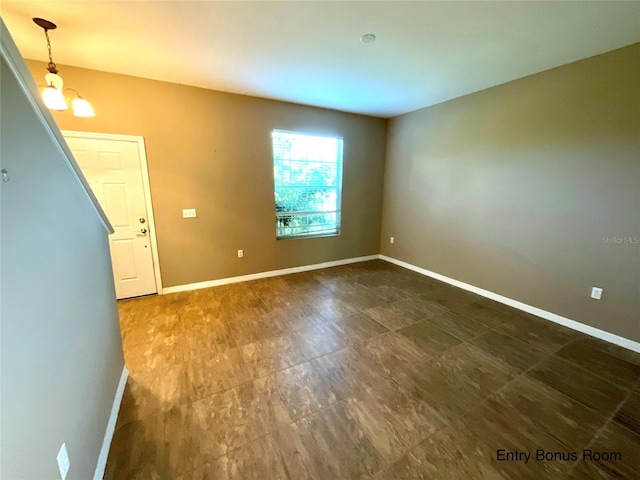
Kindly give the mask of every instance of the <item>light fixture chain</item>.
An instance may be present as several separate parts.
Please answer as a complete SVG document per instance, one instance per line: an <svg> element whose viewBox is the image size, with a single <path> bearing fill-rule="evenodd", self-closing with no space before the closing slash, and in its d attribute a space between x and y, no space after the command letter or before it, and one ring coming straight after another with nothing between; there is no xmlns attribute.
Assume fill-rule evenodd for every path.
<svg viewBox="0 0 640 480"><path fill-rule="evenodd" d="M49 65L48 66L50 71L52 70L56 70L56 65L53 61L52 56L52 51L49 37L47 28L46 30L45 28L44 31L47 43L49 61Z"/></svg>

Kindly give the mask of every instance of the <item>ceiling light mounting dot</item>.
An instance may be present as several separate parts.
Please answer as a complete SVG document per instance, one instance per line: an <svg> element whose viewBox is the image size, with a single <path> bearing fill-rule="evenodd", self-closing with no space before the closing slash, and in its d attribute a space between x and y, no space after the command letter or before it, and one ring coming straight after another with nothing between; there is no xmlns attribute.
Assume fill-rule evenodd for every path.
<svg viewBox="0 0 640 480"><path fill-rule="evenodd" d="M361 43L365 44L372 43L376 41L376 35L375 35L371 33L369 33L362 35L362 37L360 39Z"/></svg>

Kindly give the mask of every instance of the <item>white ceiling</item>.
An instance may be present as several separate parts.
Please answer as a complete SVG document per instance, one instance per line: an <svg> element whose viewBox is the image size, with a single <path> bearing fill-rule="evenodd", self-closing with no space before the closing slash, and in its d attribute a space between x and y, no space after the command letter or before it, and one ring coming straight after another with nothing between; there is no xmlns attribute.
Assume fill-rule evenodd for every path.
<svg viewBox="0 0 640 480"><path fill-rule="evenodd" d="M0 1L0 12L25 58L46 60L46 45L42 30L30 21L35 15L56 22L59 28L50 33L56 63L76 66L383 117L391 117L640 41L640 2L530 2L310 1L286 2L142 1ZM358 41L364 33L374 33L379 40L369 45Z"/></svg>

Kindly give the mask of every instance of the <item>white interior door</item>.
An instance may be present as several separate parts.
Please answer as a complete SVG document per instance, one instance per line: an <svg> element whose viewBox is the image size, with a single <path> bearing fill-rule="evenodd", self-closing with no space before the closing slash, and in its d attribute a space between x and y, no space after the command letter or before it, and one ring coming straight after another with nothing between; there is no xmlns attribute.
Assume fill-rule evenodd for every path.
<svg viewBox="0 0 640 480"><path fill-rule="evenodd" d="M94 138L81 138L65 134L67 142L100 203L113 226L115 232L109 236L109 240L116 293L118 299L134 297L148 294L157 293L151 244L149 220L144 192L142 166L137 142Z"/></svg>

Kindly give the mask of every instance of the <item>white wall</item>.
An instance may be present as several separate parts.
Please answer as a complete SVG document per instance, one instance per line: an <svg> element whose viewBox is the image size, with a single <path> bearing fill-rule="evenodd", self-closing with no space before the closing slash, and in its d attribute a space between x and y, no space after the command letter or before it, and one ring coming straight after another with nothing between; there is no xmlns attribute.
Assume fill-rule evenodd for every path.
<svg viewBox="0 0 640 480"><path fill-rule="evenodd" d="M0 118L0 165L9 172L10 182L0 182L1 197L1 307L1 479L25 479L31 480L60 478L57 468L56 455L62 443L66 441L71 461L68 479L89 479L93 476L119 379L124 365L106 231L61 153L54 148L55 144L37 118L25 95L3 59L1 67Z"/></svg>

